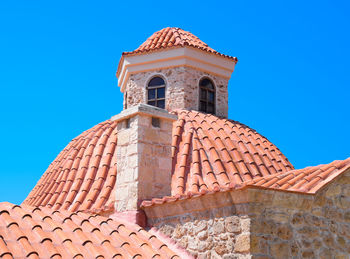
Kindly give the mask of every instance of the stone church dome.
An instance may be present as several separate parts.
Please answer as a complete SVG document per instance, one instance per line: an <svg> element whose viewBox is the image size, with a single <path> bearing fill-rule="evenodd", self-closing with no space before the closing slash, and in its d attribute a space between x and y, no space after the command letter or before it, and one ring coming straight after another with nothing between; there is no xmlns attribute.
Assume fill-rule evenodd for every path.
<svg viewBox="0 0 350 259"><path fill-rule="evenodd" d="M175 196L209 192L223 188L233 187L256 178L289 171L293 169L292 165L274 144L251 128L236 121L221 119L215 116L194 111L179 110L175 112L178 116L178 120L173 123L172 136L172 152L171 195ZM24 204L35 206L43 206L74 211L81 210L104 211L113 210L116 188L115 183L118 176L116 147L118 136L117 122L108 120L84 132L70 142L51 164L25 200ZM154 150L154 157L160 151Z"/></svg>
<svg viewBox="0 0 350 259"><path fill-rule="evenodd" d="M242 123L228 119L229 80L237 62L236 58L217 52L191 33L178 28L166 28L152 34L137 50L122 53L117 71L118 85L124 95L122 111L110 119L100 123L76 137L61 151L20 206L4 202L0 204L0 258L241 258L319 258L328 253L343 258L350 253L350 158L326 164L296 170L276 146L263 136Z"/></svg>

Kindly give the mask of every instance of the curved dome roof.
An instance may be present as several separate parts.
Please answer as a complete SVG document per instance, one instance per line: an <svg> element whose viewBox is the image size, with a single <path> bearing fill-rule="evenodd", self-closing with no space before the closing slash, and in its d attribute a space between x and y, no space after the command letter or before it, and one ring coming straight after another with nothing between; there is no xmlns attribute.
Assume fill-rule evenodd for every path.
<svg viewBox="0 0 350 259"><path fill-rule="evenodd" d="M194 111L180 110L176 112L179 119L173 124L172 141L172 151L173 163L171 188L173 196L206 191L238 185L256 178L289 171L294 169L292 165L276 146L254 130L238 122L226 119L221 119L215 116ZM57 209L98 211L113 210L113 205L115 194L115 184L117 173L116 147L118 134L116 121L107 120L84 132L72 140L50 165L23 203L34 206L45 206Z"/></svg>
<svg viewBox="0 0 350 259"><path fill-rule="evenodd" d="M112 194L115 183L117 172L115 150L117 139L116 123L107 120L82 133L82 134L72 140L60 153L50 165L23 203L28 205L53 207L55 209L67 209L72 211L88 209L101 209L105 210L113 207L113 196Z"/></svg>

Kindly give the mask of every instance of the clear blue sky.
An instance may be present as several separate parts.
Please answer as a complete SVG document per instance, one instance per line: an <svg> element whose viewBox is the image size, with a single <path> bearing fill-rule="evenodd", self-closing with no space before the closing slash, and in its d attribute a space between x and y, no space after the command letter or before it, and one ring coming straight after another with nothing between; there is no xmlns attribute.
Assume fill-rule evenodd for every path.
<svg viewBox="0 0 350 259"><path fill-rule="evenodd" d="M121 53L135 49L154 32L168 26L178 27L190 31L213 48L223 53L238 57L239 61L229 84L229 117L249 125L277 145L297 169L350 157L350 80L349 76L350 44L350 7L348 1L246 1L179 1L24 1L2 0L0 4L0 105L1 125L0 130L1 140L0 159L1 163L0 200L21 203L51 162L70 140L85 130L121 111L122 99L115 74Z"/></svg>

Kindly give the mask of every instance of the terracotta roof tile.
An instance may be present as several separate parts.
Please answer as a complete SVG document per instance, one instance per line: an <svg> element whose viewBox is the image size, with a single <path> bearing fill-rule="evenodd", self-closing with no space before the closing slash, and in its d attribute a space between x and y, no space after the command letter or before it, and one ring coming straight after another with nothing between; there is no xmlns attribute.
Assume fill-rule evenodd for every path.
<svg viewBox="0 0 350 259"><path fill-rule="evenodd" d="M108 204L110 193L114 186L116 175L117 173L112 164L112 157L114 153L116 145L116 122L106 121L99 124L72 140L70 144L64 149L52 163L24 202L24 204L35 206L47 206L56 209L62 208L74 211L79 210L101 209Z"/></svg>
<svg viewBox="0 0 350 259"><path fill-rule="evenodd" d="M180 162L175 163L173 174L172 189L172 195L180 195L187 194L192 186L185 183L184 179L191 183L196 183L201 182L211 190L216 186L221 188L229 185L230 183L237 184L250 180L254 178L286 171L293 169L293 167L290 163L273 144L253 130L238 122L218 118L212 115L204 114L192 111L177 111L179 118L178 123L174 125L176 134L176 141L173 141L174 158L178 161L181 158ZM184 167L184 161L191 165ZM193 131L193 135L188 133ZM264 149L259 148L262 145ZM182 130L178 129L182 126Z"/></svg>
<svg viewBox="0 0 350 259"><path fill-rule="evenodd" d="M172 197L166 197L143 201L140 207L149 207L155 205L163 204L167 202L175 202L182 199L188 199L194 197L200 196L215 192L223 192L247 188L259 188L266 189L289 192L296 192L306 194L314 194L343 173L350 170L350 158L343 160L337 160L329 164L309 167L303 169L293 170L286 172L269 175L265 176L257 177L249 181L244 182L240 184L235 184L231 182L228 187L216 186L216 188L203 190L199 192L188 192L182 195L176 195Z"/></svg>
<svg viewBox="0 0 350 259"><path fill-rule="evenodd" d="M333 179L350 168L350 158L344 160L336 160L329 164L315 166L302 169L294 170L286 172L264 177L252 180L251 182L247 182L246 185L249 186L259 187L280 190L298 192L313 194L315 193Z"/></svg>
<svg viewBox="0 0 350 259"><path fill-rule="evenodd" d="M183 47L187 46L202 50L211 53L228 58L233 59L237 62L237 58L222 54L218 52L211 48L197 37L191 33L183 30L179 28L172 27L168 27L156 32L151 36L142 44L135 50L130 52L124 52L123 55L124 56L146 53L170 48L179 47Z"/></svg>
<svg viewBox="0 0 350 259"><path fill-rule="evenodd" d="M22 258L26 257L33 258L76 258L80 256L82 258L111 258L115 256L120 256L123 258L133 257L139 255L145 258L152 258L158 255L168 258L175 256L179 257L176 252L168 248L166 244L153 235L136 225L109 218L99 216L95 216L80 212L76 213L70 213L67 211L56 211L46 208L36 208L25 205L19 206L4 202L0 204L0 258Z"/></svg>
<svg viewBox="0 0 350 259"><path fill-rule="evenodd" d="M185 196L190 193L201 193L231 186L236 186L253 179L289 171L293 169L292 165L278 149L264 137L241 123L194 111L177 110L178 120L173 124L172 155L173 160L172 183L172 196L181 195ZM108 120L99 124L72 140L51 164L23 203L32 206L45 206L57 210L62 208L71 211L83 210L98 213L106 210L112 212L115 193L115 183L117 175L115 150L118 136L117 123Z"/></svg>

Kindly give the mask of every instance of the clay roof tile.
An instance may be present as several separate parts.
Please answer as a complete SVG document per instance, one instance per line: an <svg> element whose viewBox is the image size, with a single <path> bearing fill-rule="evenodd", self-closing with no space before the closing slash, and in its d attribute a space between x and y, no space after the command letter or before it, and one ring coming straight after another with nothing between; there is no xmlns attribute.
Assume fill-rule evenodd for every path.
<svg viewBox="0 0 350 259"><path fill-rule="evenodd" d="M124 52L123 56L133 55L140 54L167 49L167 48L188 46L194 48L227 58L237 61L237 58L222 54L218 52L211 48L197 37L191 33L178 28L168 27L154 33L142 44L135 50L130 52Z"/></svg>
<svg viewBox="0 0 350 259"><path fill-rule="evenodd" d="M270 176L265 176L249 182L247 182L247 186L265 187L269 187L276 190L289 191L299 192L309 194L314 194L323 187L336 177L337 177L342 173L350 169L350 158L342 161L337 160L329 164L310 167L304 168L305 169L294 170L287 172L280 173Z"/></svg>
<svg viewBox="0 0 350 259"><path fill-rule="evenodd" d="M83 212L71 213L67 211L57 211L47 208L39 209L27 205L19 206L14 206L8 203L0 203L0 229L8 227L9 231L0 233L0 257L5 258L13 258L13 255L20 258L24 257L33 258L91 258L111 258L118 256L125 258L139 255L148 258L158 254L164 256L167 254L170 256L177 255L175 251L162 249L166 245L156 237L149 234L146 230L134 231L141 227L130 223L124 224L115 219L107 218L99 216L92 216ZM26 224L28 219L34 227L32 231Z"/></svg>
<svg viewBox="0 0 350 259"><path fill-rule="evenodd" d="M238 122L194 111L180 110L174 112L178 115L178 120L173 124L172 155L173 160L172 183L172 195L186 195L191 192L211 191L215 188L225 188L231 184L235 185L256 178L289 171L294 167L273 144L254 130ZM57 157L52 163L23 203L28 205L53 207L55 209L63 208L74 212L79 209L101 213L106 209L111 210L114 199L115 185L117 170L117 158L115 154L118 135L117 123L109 120L97 125L74 139ZM163 41L170 37L172 31L170 27ZM181 38L182 34L176 29L176 37ZM194 38L188 34L184 40Z"/></svg>

